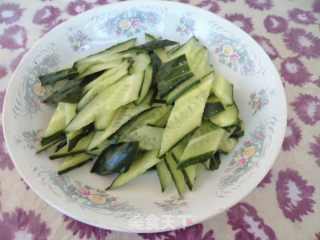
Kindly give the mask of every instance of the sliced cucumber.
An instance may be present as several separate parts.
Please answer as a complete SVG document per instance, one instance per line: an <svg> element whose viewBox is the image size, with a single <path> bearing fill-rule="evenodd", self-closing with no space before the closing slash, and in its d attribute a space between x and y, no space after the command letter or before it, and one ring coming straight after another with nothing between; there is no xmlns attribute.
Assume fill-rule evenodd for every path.
<svg viewBox="0 0 320 240"><path fill-rule="evenodd" d="M172 110L165 129L161 146L160 151L160 157L162 157L176 145L181 139L200 126L203 112L209 93L213 78L213 74L209 74L203 82L195 88L185 94L176 101L174 106Z"/></svg>
<svg viewBox="0 0 320 240"><path fill-rule="evenodd" d="M148 94L149 92L149 90L152 84L153 69L151 65L149 65L144 72L143 82L139 95L139 97L135 103L138 104L140 104Z"/></svg>
<svg viewBox="0 0 320 240"><path fill-rule="evenodd" d="M110 123L112 119L116 112L116 110L114 110L109 113L105 114L104 112L100 112L102 113L96 117L94 122L95 130L97 131L101 131L105 130Z"/></svg>
<svg viewBox="0 0 320 240"><path fill-rule="evenodd" d="M77 77L78 73L75 69L71 68L68 68L53 72L39 76L39 78L41 82L42 85L53 84L54 84L59 81L67 79L72 79L76 77Z"/></svg>
<svg viewBox="0 0 320 240"><path fill-rule="evenodd" d="M229 106L233 104L233 85L224 78L219 74L216 71L215 76L215 78L213 82L211 90L213 94L219 98L225 106Z"/></svg>
<svg viewBox="0 0 320 240"><path fill-rule="evenodd" d="M124 173L121 173L112 183L107 189L107 190L111 190L116 188L128 182L147 171L150 168L154 166L160 162L160 159L157 158L158 152L158 150L154 150L146 153L139 159L133 162L128 171Z"/></svg>
<svg viewBox="0 0 320 240"><path fill-rule="evenodd" d="M224 136L226 132L223 128L214 128L210 129L210 123L202 124L202 125L195 133L192 137L184 151L179 164L179 168L183 168L196 163L205 161L211 157L218 149Z"/></svg>
<svg viewBox="0 0 320 240"><path fill-rule="evenodd" d="M90 143L92 138L94 134L94 132L93 132L88 135L82 138L71 151L68 151L68 145L66 145L63 147L58 151L49 156L50 159L52 160L65 157L72 155L79 154L77 153L82 153L86 151L89 143Z"/></svg>
<svg viewBox="0 0 320 240"><path fill-rule="evenodd" d="M110 136L116 132L121 126L140 113L150 108L150 106L144 103L144 102L139 105L137 105L137 106L132 103L124 106L116 110L116 112L113 117L110 123L106 129L102 131L97 131L91 142L88 147L89 151L90 150L96 147L100 144Z"/></svg>
<svg viewBox="0 0 320 240"><path fill-rule="evenodd" d="M215 115L209 119L212 123L220 127L225 127L233 125L237 123L238 119L238 114L239 112L235 104L233 104L233 105L225 107L225 110L216 115Z"/></svg>
<svg viewBox="0 0 320 240"><path fill-rule="evenodd" d="M225 109L222 103L220 102L207 102L204 110L203 117L205 119L209 119L214 116L225 110Z"/></svg>
<svg viewBox="0 0 320 240"><path fill-rule="evenodd" d="M181 196L184 194L186 185L184 176L181 170L177 169L178 165L174 159L171 153L170 153L166 155L165 160L164 160L167 166L167 167L171 174L172 178L174 181L179 194Z"/></svg>
<svg viewBox="0 0 320 240"><path fill-rule="evenodd" d="M238 139L236 138L229 138L220 146L219 150L224 153L227 154L231 152L237 144L238 143Z"/></svg>
<svg viewBox="0 0 320 240"><path fill-rule="evenodd" d="M158 177L160 182L162 192L164 192L172 180L171 174L166 165L165 161L161 161L156 165Z"/></svg>
<svg viewBox="0 0 320 240"><path fill-rule="evenodd" d="M115 143L120 142L121 142L123 137L124 137L129 133L138 128L142 126L150 124L154 124L160 120L163 116L164 115L171 110L171 106L161 105L163 106L157 106L140 113L129 121L127 122L109 138L110 141Z"/></svg>
<svg viewBox="0 0 320 240"><path fill-rule="evenodd" d="M82 166L87 163L92 159L92 156L85 153L81 153L71 156L69 156L65 158L60 166L58 173L60 175L70 171L81 166Z"/></svg>
<svg viewBox="0 0 320 240"><path fill-rule="evenodd" d="M112 144L108 141L103 141L103 142L93 149L89 150L87 147L86 153L94 156L99 156L105 149L111 145Z"/></svg>
<svg viewBox="0 0 320 240"><path fill-rule="evenodd" d="M125 135L122 139L123 142L132 142L136 141L139 142L139 148L145 150L150 150L159 149L161 145L162 138L164 130L164 128L148 126L143 126Z"/></svg>

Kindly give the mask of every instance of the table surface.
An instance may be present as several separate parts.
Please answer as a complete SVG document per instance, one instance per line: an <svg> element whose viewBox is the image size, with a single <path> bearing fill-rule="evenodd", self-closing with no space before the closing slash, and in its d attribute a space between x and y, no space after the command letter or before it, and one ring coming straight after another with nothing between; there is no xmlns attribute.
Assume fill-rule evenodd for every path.
<svg viewBox="0 0 320 240"><path fill-rule="evenodd" d="M197 240L232 239L241 240L258 239L303 240L320 239L320 201L319 185L320 179L320 62L320 0L314 0L191 0L180 1L209 10L233 22L247 32L258 41L269 55L280 73L286 91L288 107L288 122L286 134L280 155L270 172L254 191L239 203L224 213L207 221L182 230L155 234L131 234L114 232L93 227L69 218L47 204L28 188L15 169L6 150L4 139L0 133L0 240L13 239L62 239L133 239L167 240L182 239ZM53 0L0 0L0 101L1 107L9 80L19 62L23 56L39 38L52 28L67 19L84 11L117 1L118 0L75 0L71 1Z"/></svg>

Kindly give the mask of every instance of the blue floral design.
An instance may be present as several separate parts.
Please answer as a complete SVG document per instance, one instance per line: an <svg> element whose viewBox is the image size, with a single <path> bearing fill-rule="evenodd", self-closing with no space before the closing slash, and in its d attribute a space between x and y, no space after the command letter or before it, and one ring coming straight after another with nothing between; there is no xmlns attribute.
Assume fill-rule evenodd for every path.
<svg viewBox="0 0 320 240"><path fill-rule="evenodd" d="M39 111L41 111L41 106L45 97L43 93L39 92L39 83L40 85L39 76L52 71L58 70L59 66L59 62L57 46L54 43L50 44L35 57L32 62L33 64L27 71L23 76L23 80L19 87L18 86L18 91L13 108L14 115L16 116L31 117Z"/></svg>
<svg viewBox="0 0 320 240"><path fill-rule="evenodd" d="M193 19L185 17L182 17L179 22L176 29L177 32L180 32L181 35L189 35L189 34L194 32L194 27L195 21Z"/></svg>
<svg viewBox="0 0 320 240"><path fill-rule="evenodd" d="M93 39L89 38L89 36L85 34L80 30L76 30L70 29L71 33L71 34L68 38L68 40L70 43L73 50L77 52L82 51L88 49L89 45L87 44Z"/></svg>
<svg viewBox="0 0 320 240"><path fill-rule="evenodd" d="M144 32L151 28L155 27L160 21L160 16L156 13L152 11L145 11L133 9L130 11L124 11L120 13L113 17L108 16L103 16L103 20L99 19L100 23L100 30L109 34L110 35L118 35L118 36L122 35L128 37L130 37L141 32Z"/></svg>

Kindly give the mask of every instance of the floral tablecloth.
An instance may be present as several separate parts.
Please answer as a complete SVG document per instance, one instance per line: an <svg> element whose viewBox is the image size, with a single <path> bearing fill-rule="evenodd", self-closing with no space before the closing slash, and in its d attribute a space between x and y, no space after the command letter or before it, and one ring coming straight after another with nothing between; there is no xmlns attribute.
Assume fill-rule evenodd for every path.
<svg viewBox="0 0 320 240"><path fill-rule="evenodd" d="M253 192L239 203L224 213L205 222L177 231L153 234L129 234L100 229L84 224L64 215L41 200L22 180L15 169L6 150L3 136L0 133L0 240L15 239L27 240L32 239L102 239L132 239L167 240L181 239L200 240L228 239L245 240L254 239L307 240L320 239L320 199L320 39L320 0L314 0L191 0L180 0L182 2L200 7L213 12L236 24L252 36L266 51L280 72L287 95L288 109L288 124L282 150L273 168ZM0 0L0 109L11 76L23 56L39 38L55 26L73 16L87 10L111 3L117 0L74 0L70 1L54 0Z"/></svg>

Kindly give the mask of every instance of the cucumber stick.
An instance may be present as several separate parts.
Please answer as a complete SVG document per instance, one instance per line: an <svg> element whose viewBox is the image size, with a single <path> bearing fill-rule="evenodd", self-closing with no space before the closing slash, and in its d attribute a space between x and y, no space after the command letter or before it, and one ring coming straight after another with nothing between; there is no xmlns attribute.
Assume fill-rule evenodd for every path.
<svg viewBox="0 0 320 240"><path fill-rule="evenodd" d="M58 173L59 175L67 172L73 170L71 169L77 168L89 162L93 158L91 155L84 153L80 153L75 155L69 156L63 159L63 162L62 162L58 171Z"/></svg>
<svg viewBox="0 0 320 240"><path fill-rule="evenodd" d="M146 153L139 159L133 162L128 171L120 174L112 183L107 189L108 190L114 189L128 182L147 171L147 170L155 165L161 161L158 157L157 159L158 151L159 150L154 150Z"/></svg>
<svg viewBox="0 0 320 240"><path fill-rule="evenodd" d="M171 174L172 178L173 179L178 192L181 197L184 194L186 185L184 176L183 172L179 169L178 170L178 165L174 159L171 153L170 153L166 155L165 160L164 160Z"/></svg>
<svg viewBox="0 0 320 240"><path fill-rule="evenodd" d="M212 93L220 99L224 105L228 106L233 104L233 88L232 84L222 77L221 75L216 72L215 74L215 78L212 85L212 90L211 88Z"/></svg>
<svg viewBox="0 0 320 240"><path fill-rule="evenodd" d="M181 139L201 125L202 116L207 98L208 98L213 78L213 74L209 74L203 81L203 82L196 87L179 98L175 103L170 115L164 132L161 146L159 156L162 157L176 145Z"/></svg>
<svg viewBox="0 0 320 240"><path fill-rule="evenodd" d="M165 161L161 161L156 165L158 177L160 182L162 192L164 192L172 180L171 174L166 165Z"/></svg>

